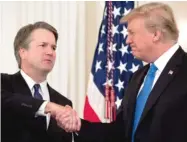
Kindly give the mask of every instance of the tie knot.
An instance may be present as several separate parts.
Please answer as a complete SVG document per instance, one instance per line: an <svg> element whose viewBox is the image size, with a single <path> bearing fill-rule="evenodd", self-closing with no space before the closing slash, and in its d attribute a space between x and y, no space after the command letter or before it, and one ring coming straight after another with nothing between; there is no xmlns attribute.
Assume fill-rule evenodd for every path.
<svg viewBox="0 0 187 142"><path fill-rule="evenodd" d="M158 68L154 65L156 64L152 64L149 69L148 74L155 74L155 73L157 70Z"/></svg>
<svg viewBox="0 0 187 142"><path fill-rule="evenodd" d="M38 92L40 87L40 84L35 84L34 86L34 90Z"/></svg>

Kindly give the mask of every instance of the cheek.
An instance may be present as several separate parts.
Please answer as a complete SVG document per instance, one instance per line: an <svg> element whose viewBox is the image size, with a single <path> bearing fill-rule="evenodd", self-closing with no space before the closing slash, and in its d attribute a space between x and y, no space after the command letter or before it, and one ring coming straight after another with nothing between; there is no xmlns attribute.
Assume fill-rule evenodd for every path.
<svg viewBox="0 0 187 142"><path fill-rule="evenodd" d="M56 52L54 52L53 57L54 61L56 58Z"/></svg>
<svg viewBox="0 0 187 142"><path fill-rule="evenodd" d="M142 44L142 41L145 39L141 36L136 35L137 36L135 36L132 38L133 44L134 42L137 46Z"/></svg>
<svg viewBox="0 0 187 142"><path fill-rule="evenodd" d="M38 53L29 53L28 56L29 59L32 60L36 60L38 57Z"/></svg>

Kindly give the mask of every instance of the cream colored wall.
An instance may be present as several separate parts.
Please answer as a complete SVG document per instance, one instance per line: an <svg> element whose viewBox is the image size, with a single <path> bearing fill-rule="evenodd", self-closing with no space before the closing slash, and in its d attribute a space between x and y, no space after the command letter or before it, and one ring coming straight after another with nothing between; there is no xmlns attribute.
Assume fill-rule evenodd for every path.
<svg viewBox="0 0 187 142"><path fill-rule="evenodd" d="M104 2L88 1L86 3L86 31L85 35L86 41L86 61L85 59L86 67L86 85L88 82L89 74L91 69L93 58L93 57L97 43L98 35L99 30L102 18L103 10L104 6Z"/></svg>

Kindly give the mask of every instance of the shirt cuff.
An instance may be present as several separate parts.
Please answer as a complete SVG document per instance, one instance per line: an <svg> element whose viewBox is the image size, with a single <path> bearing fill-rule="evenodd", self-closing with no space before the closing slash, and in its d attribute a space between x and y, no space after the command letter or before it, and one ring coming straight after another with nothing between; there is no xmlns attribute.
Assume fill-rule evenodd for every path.
<svg viewBox="0 0 187 142"><path fill-rule="evenodd" d="M48 102L49 101L44 101L36 113L36 116L47 116L47 114L45 112L45 108Z"/></svg>

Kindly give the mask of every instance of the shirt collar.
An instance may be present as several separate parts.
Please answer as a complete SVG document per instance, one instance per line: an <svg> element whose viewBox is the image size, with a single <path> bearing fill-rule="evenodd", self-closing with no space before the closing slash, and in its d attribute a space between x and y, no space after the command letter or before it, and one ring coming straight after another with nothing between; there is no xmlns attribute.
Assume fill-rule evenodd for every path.
<svg viewBox="0 0 187 142"><path fill-rule="evenodd" d="M158 69L158 71L162 72L166 65L170 59L178 49L179 48L179 44L177 43L175 44L168 50L159 57L154 63Z"/></svg>
<svg viewBox="0 0 187 142"><path fill-rule="evenodd" d="M36 82L22 70L20 70L20 72L22 76L25 80L28 85L30 90L32 90L34 85L36 84ZM42 88L45 88L47 85L47 81L46 80L44 81L40 83L39 83L41 87L41 91L42 90L44 90Z"/></svg>

